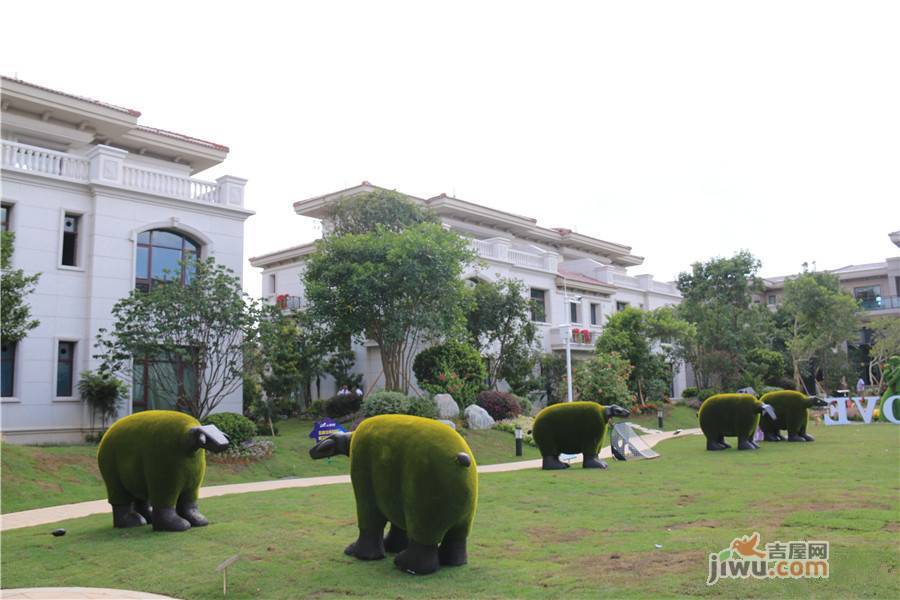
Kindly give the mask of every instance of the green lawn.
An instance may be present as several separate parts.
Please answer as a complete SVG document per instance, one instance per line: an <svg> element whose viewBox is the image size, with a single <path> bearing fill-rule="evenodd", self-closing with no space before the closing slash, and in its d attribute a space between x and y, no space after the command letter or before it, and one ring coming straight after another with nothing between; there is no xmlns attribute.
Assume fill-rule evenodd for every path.
<svg viewBox="0 0 900 600"><path fill-rule="evenodd" d="M41 527L5 532L2 537L2 586L97 586L136 589L188 599L221 597L221 575L213 571L219 562L240 551L242 558L229 572L229 598L389 597L394 598L526 598L667 597L690 596L763 598L778 597L815 598L900 597L900 428L886 424L810 429L818 441L812 444L765 444L758 452L706 452L703 438L691 436L662 443L658 460L621 463L612 461L608 471L570 469L560 472L526 471L481 475L478 513L469 546L469 566L443 569L430 577L413 577L396 570L390 561L360 562L342 555L342 548L356 536L352 488L346 484L205 499L200 506L213 524L181 534L155 534L148 528L114 531L106 514ZM705 584L708 554L726 548L734 537L759 531L763 541L826 540L831 543L831 578L826 580L724 581L711 588ZM49 532L59 525L69 530L65 537L53 538Z"/></svg>
<svg viewBox="0 0 900 600"><path fill-rule="evenodd" d="M52 446L19 446L4 443L0 452L0 467L2 471L2 512L6 513L61 504L105 498L105 489L97 467L95 445ZM291 477L307 477L348 473L348 461L342 457L312 462L307 452L314 442L308 437L313 422L292 420L278 424L280 435L274 438L276 446L273 456L267 460L249 464L225 464L209 461L204 485L212 485L267 480ZM480 465L517 460L512 436L502 431L463 431ZM521 460L540 457L535 448L527 447Z"/></svg>
<svg viewBox="0 0 900 600"><path fill-rule="evenodd" d="M697 418L695 409L682 405L664 405L663 431L673 431L677 429L687 429L699 427L699 423ZM638 416L633 416L623 419L618 419L621 421L626 421L638 424L648 428L658 429L658 421L656 413L654 412Z"/></svg>

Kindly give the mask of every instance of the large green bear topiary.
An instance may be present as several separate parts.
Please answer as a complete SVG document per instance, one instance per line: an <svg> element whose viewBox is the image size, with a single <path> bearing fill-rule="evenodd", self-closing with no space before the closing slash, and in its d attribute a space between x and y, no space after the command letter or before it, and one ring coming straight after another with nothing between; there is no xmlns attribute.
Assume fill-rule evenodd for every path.
<svg viewBox="0 0 900 600"><path fill-rule="evenodd" d="M546 407L535 418L532 432L533 438L540 450L543 458L542 468L546 470L555 470L569 468L568 464L558 459L561 453L574 454L583 453L583 468L607 468L607 464L598 457L599 449L604 437L608 420L613 416L628 417L629 411L616 405L606 407L594 402L565 402Z"/></svg>
<svg viewBox="0 0 900 600"><path fill-rule="evenodd" d="M885 405L888 398L895 396L900 395L900 356L892 356L883 369L885 375L884 379L887 386L886 390L879 401L879 419L887 422L891 421L885 411ZM895 400L892 405L892 409L894 422L900 421L900 401Z"/></svg>
<svg viewBox="0 0 900 600"><path fill-rule="evenodd" d="M760 398L761 402L772 406L776 416L775 420L765 413L760 416L759 425L763 432L765 441L782 441L780 430L786 430L788 434L788 440L793 442L814 441L814 438L806 433L808 418L808 409L814 407L822 407L827 406L826 402L814 396L810 397L798 391L784 390L766 393Z"/></svg>
<svg viewBox="0 0 900 600"><path fill-rule="evenodd" d="M402 570L417 574L433 573L442 565L461 565L467 562L466 542L477 506L477 473L473 454L463 438L453 429L435 420L406 415L382 415L365 419L354 432L332 435L309 450L313 460L340 454L349 455L352 484L356 500L359 535L357 541L346 548L345 553L363 560L382 559L387 552L398 552L394 563ZM389 522L391 526L387 537L383 538L385 525Z"/></svg>
<svg viewBox="0 0 900 600"><path fill-rule="evenodd" d="M109 502L112 506L114 527L140 526L152 521L154 531L183 531L193 526L202 526L209 523L197 508L198 493L205 471L205 449L220 453L228 447L228 438L214 425L202 426L195 418L177 411L152 410L131 415L118 420L105 433L100 443L98 454L99 469L106 485Z"/></svg>
<svg viewBox="0 0 900 600"><path fill-rule="evenodd" d="M707 450L714 451L732 447L723 440L727 436L737 436L739 450L751 450L760 448L753 439L758 426L760 414L765 411L773 418L777 418L771 406L764 404L754 396L749 394L718 394L705 399L698 412L700 426L707 440Z"/></svg>

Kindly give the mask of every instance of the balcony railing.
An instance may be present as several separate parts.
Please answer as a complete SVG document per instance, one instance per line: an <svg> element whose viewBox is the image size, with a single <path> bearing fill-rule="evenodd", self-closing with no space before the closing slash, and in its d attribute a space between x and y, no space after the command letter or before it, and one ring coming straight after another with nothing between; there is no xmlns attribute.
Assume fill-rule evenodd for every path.
<svg viewBox="0 0 900 600"><path fill-rule="evenodd" d="M861 300L860 305L864 310L871 311L900 309L900 296L885 296L876 298Z"/></svg>
<svg viewBox="0 0 900 600"><path fill-rule="evenodd" d="M204 203L242 206L244 180L223 175L216 183L136 166L126 163L127 152L104 146L94 146L91 152L97 152L96 156L88 158L19 143L2 140L2 168L80 183L99 183L155 195Z"/></svg>
<svg viewBox="0 0 900 600"><path fill-rule="evenodd" d="M68 154L19 143L2 141L2 168L11 169L58 178L84 182L87 182L89 175L90 161L85 158L74 156Z"/></svg>

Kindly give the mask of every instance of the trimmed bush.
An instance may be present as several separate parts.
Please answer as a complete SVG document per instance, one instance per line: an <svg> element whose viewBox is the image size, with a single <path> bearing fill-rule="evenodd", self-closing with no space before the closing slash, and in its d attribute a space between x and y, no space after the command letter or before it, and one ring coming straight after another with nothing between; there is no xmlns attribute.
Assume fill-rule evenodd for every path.
<svg viewBox="0 0 900 600"><path fill-rule="evenodd" d="M327 417L334 419L338 419L355 412L360 409L362 402L362 398L353 393L336 395L325 401L324 406L324 412Z"/></svg>
<svg viewBox="0 0 900 600"><path fill-rule="evenodd" d="M406 404L407 398L403 393L381 390L375 392L367 397L362 404L362 411L365 416L370 417L385 414L403 414Z"/></svg>
<svg viewBox="0 0 900 600"><path fill-rule="evenodd" d="M246 441L250 440L257 435L257 427L251 420L237 413L224 412L209 415L204 419L203 424L209 424L214 425L225 434L229 441L229 448L238 448Z"/></svg>
<svg viewBox="0 0 900 600"><path fill-rule="evenodd" d="M493 390L487 390L479 393L477 397L476 404L487 411L495 421L499 421L516 417L522 413L522 408L519 399L514 395L510 393Z"/></svg>
<svg viewBox="0 0 900 600"><path fill-rule="evenodd" d="M487 375L483 360L477 349L469 344L451 341L424 350L416 356L413 365L413 371L420 385L430 393L450 393L463 410L474 402L477 394L483 387Z"/></svg>
<svg viewBox="0 0 900 600"><path fill-rule="evenodd" d="M407 398L404 414L434 419L438 416L437 406L432 398L412 396Z"/></svg>
<svg viewBox="0 0 900 600"><path fill-rule="evenodd" d="M699 391L698 387L686 387L682 392L681 396L685 399L698 397Z"/></svg>

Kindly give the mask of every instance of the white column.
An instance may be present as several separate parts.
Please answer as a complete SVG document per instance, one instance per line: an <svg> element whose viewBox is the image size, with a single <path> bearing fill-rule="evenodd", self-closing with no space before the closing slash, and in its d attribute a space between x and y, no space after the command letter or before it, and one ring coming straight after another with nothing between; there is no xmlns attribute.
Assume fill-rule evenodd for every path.
<svg viewBox="0 0 900 600"><path fill-rule="evenodd" d="M219 187L219 194L218 203L233 206L242 207L244 202L244 190L247 180L238 177L227 175L215 179Z"/></svg>
<svg viewBox="0 0 900 600"><path fill-rule="evenodd" d="M123 172L124 160L128 153L127 151L104 145L95 145L88 151L87 156L90 161L90 171L89 175L91 183L119 186L123 185Z"/></svg>

